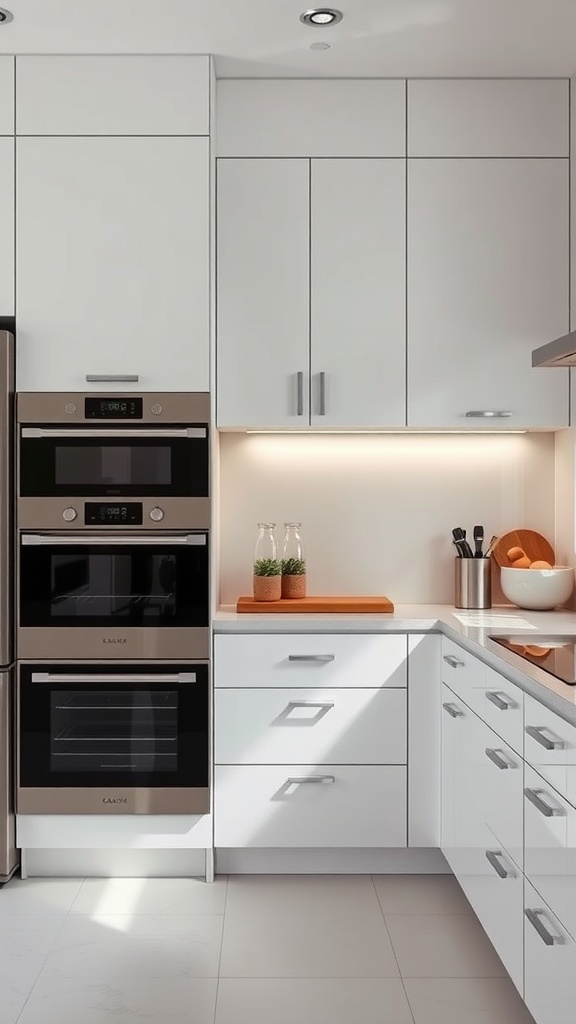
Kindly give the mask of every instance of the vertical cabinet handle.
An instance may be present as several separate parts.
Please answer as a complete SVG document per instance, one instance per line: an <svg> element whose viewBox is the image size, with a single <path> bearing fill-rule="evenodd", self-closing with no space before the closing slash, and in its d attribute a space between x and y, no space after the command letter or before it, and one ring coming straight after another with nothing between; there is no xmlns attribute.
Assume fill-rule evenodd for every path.
<svg viewBox="0 0 576 1024"><path fill-rule="evenodd" d="M498 850L499 851L486 850L485 853L486 858L500 878L505 879L509 877L516 877L513 871L508 871L500 861L499 858L503 858L502 851Z"/></svg>
<svg viewBox="0 0 576 1024"><path fill-rule="evenodd" d="M319 415L324 416L326 413L326 373L323 371L319 373Z"/></svg>
<svg viewBox="0 0 576 1024"><path fill-rule="evenodd" d="M486 698L500 710L504 711L516 707L515 703L508 698L506 694L500 695L499 693L492 691L486 691Z"/></svg>
<svg viewBox="0 0 576 1024"><path fill-rule="evenodd" d="M562 807L551 806L545 802L540 794L543 791L539 791L529 788L524 788L524 794L527 800L534 805L541 814L546 817L558 816L556 817L564 816L565 813Z"/></svg>
<svg viewBox="0 0 576 1024"><path fill-rule="evenodd" d="M297 378L297 416L304 416L304 374L302 371L298 371L296 376Z"/></svg>
<svg viewBox="0 0 576 1024"><path fill-rule="evenodd" d="M548 931L541 919L544 915L544 911L537 909L525 909L525 915L536 931L544 943L548 946L561 943L561 938Z"/></svg>
<svg viewBox="0 0 576 1024"><path fill-rule="evenodd" d="M508 769L512 766L498 753L498 751L492 748L485 748L485 753L489 760L494 764L500 769Z"/></svg>
<svg viewBox="0 0 576 1024"><path fill-rule="evenodd" d="M454 668L465 667L465 663L454 656L450 655L444 655L443 659L450 667Z"/></svg>
<svg viewBox="0 0 576 1024"><path fill-rule="evenodd" d="M443 707L449 715L453 718L464 717L464 713L456 705L449 703L443 703Z"/></svg>
<svg viewBox="0 0 576 1024"><path fill-rule="evenodd" d="M560 739L553 740L544 735L543 734L545 727L541 727L527 726L525 729L526 734L532 738L544 748L549 751L556 749L564 749L564 742Z"/></svg>

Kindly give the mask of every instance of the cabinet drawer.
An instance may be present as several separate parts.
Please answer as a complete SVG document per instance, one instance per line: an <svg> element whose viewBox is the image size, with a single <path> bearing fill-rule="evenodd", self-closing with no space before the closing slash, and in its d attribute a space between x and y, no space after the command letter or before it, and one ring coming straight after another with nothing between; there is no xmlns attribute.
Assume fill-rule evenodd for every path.
<svg viewBox="0 0 576 1024"><path fill-rule="evenodd" d="M526 761L534 767L563 796L576 806L576 728L529 695L525 695L525 721L524 754Z"/></svg>
<svg viewBox="0 0 576 1024"><path fill-rule="evenodd" d="M307 689L304 695L299 689L286 690L242 689L216 690L215 697L215 761L220 764L279 764L301 761L308 763L369 764L406 764L406 690L347 690Z"/></svg>
<svg viewBox="0 0 576 1024"><path fill-rule="evenodd" d="M464 650L457 644L448 639L443 637L442 642L442 681L456 693L477 713L482 714L484 709L485 665L482 662Z"/></svg>
<svg viewBox="0 0 576 1024"><path fill-rule="evenodd" d="M406 847L406 767L383 767L291 764L282 766L217 766L215 770L215 845L227 847Z"/></svg>
<svg viewBox="0 0 576 1024"><path fill-rule="evenodd" d="M244 688L267 687L292 688L325 687L363 688L405 687L407 676L407 635L384 636L380 635L303 634L241 635L216 635L214 644L215 685L222 688L239 687Z"/></svg>
<svg viewBox="0 0 576 1024"><path fill-rule="evenodd" d="M525 986L524 999L527 1006L537 1024L574 1024L576 997L576 943L531 885L525 882L525 912L524 919L525 941Z"/></svg>
<svg viewBox="0 0 576 1024"><path fill-rule="evenodd" d="M572 934L576 937L576 810L561 797L530 767L525 768L525 872L531 883Z"/></svg>
<svg viewBox="0 0 576 1024"><path fill-rule="evenodd" d="M516 751L523 755L523 692L494 670L485 666L485 699L483 717L490 727Z"/></svg>
<svg viewBox="0 0 576 1024"><path fill-rule="evenodd" d="M523 989L523 931L524 877L509 853L486 828L483 837L483 843L470 854L470 872L460 878L460 883L470 903L517 989L522 995Z"/></svg>
<svg viewBox="0 0 576 1024"><path fill-rule="evenodd" d="M522 868L523 862L523 790L524 778L522 758L486 726L479 722L478 736L480 743L478 751L480 770L480 789L484 820L487 826L500 843L504 846L517 864Z"/></svg>

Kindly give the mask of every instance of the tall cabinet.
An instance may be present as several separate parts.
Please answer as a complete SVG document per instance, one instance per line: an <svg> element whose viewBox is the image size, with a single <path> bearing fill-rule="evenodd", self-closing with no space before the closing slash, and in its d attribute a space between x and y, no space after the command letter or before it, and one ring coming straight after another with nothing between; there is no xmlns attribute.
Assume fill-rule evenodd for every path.
<svg viewBox="0 0 576 1024"><path fill-rule="evenodd" d="M209 70L207 58L139 57L25 57L17 60L17 258L18 390L83 390L102 386L86 379L92 376L118 377L105 387L125 389L127 376L142 390L207 391L209 386Z"/></svg>
<svg viewBox="0 0 576 1024"><path fill-rule="evenodd" d="M0 56L0 317L12 316L14 312L14 58L7 56Z"/></svg>

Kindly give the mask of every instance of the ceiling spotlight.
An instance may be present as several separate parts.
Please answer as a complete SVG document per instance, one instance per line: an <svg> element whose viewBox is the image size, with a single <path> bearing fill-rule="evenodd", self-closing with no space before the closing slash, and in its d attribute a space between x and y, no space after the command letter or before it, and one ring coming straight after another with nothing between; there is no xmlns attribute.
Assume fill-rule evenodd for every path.
<svg viewBox="0 0 576 1024"><path fill-rule="evenodd" d="M12 12L2 8L0 8L0 24L10 22L13 20L13 16Z"/></svg>
<svg viewBox="0 0 576 1024"><path fill-rule="evenodd" d="M299 18L304 24L315 27L323 27L332 26L342 21L343 15L341 11L331 8L319 8L306 11Z"/></svg>

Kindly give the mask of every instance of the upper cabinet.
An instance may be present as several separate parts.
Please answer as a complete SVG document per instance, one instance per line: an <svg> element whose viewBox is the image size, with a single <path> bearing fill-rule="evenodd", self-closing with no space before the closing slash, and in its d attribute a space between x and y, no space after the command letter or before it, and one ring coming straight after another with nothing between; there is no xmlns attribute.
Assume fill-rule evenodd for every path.
<svg viewBox="0 0 576 1024"><path fill-rule="evenodd" d="M568 160L558 159L410 159L408 179L408 426L418 428L501 428L560 427L568 424L568 375L563 369L536 370L531 367L531 349L569 331Z"/></svg>
<svg viewBox="0 0 576 1024"><path fill-rule="evenodd" d="M30 56L17 58L17 115L16 130L18 135L119 135L124 136L209 135L209 57L132 55L128 56Z"/></svg>
<svg viewBox="0 0 576 1024"><path fill-rule="evenodd" d="M408 82L408 157L569 157L569 82L565 79L482 79L436 80L414 80Z"/></svg>
<svg viewBox="0 0 576 1024"><path fill-rule="evenodd" d="M218 161L218 229L217 252L218 282L218 390L217 419L219 427L396 426L404 424L405 335L404 220L405 160L359 159L224 159Z"/></svg>
<svg viewBox="0 0 576 1024"><path fill-rule="evenodd" d="M15 64L14 57L8 56L0 56L0 136L14 135L14 82Z"/></svg>
<svg viewBox="0 0 576 1024"><path fill-rule="evenodd" d="M0 317L14 316L14 138L0 137Z"/></svg>
<svg viewBox="0 0 576 1024"><path fill-rule="evenodd" d="M404 157L406 149L405 81L392 79L256 80L219 80L217 87L217 156L227 157Z"/></svg>

